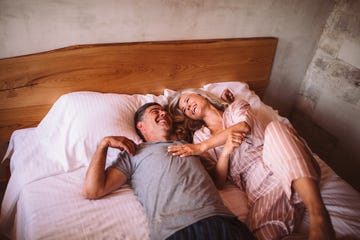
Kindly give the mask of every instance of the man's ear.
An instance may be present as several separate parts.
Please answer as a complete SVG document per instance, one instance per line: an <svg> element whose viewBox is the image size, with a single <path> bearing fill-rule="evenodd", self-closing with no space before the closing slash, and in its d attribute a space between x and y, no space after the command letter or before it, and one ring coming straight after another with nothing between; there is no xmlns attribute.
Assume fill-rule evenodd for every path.
<svg viewBox="0 0 360 240"><path fill-rule="evenodd" d="M136 125L137 128L141 131L143 128L143 124L140 120Z"/></svg>

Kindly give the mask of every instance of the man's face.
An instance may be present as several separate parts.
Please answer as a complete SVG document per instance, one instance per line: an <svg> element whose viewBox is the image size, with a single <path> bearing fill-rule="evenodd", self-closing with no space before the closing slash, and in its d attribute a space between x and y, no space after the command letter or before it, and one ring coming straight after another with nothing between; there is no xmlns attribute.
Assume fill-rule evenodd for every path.
<svg viewBox="0 0 360 240"><path fill-rule="evenodd" d="M172 120L168 112L164 110L162 106L154 105L147 108L143 116L141 121L139 122L137 126L143 134L145 138L154 137L159 135L164 136L164 134L168 134L171 132L172 128Z"/></svg>

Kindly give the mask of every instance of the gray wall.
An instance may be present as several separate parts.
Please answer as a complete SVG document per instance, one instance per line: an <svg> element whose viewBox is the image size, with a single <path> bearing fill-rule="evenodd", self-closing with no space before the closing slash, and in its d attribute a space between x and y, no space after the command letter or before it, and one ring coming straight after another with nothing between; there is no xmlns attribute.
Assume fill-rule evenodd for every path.
<svg viewBox="0 0 360 240"><path fill-rule="evenodd" d="M265 101L281 111L286 116L290 110L313 54L325 23L334 5L334 1L323 0L215 0L78 0L0 0L0 58L37 52L76 44L93 43L145 41L157 40L219 38L273 36L280 38L269 89L266 94ZM281 90L283 94L277 94Z"/></svg>
<svg viewBox="0 0 360 240"><path fill-rule="evenodd" d="M352 155L349 159L336 162L340 168L354 169L353 163L359 162L358 148L360 132L359 120L359 68L358 64L359 38L359 0L184 0L47 0L0 0L0 58L39 52L72 45L92 43L126 42L191 39L274 36L279 38L279 42L270 83L264 97L264 102L279 110L282 115L289 116L294 109L298 109L310 116L310 120L319 125L336 138L340 146ZM352 173L344 171L345 176Z"/></svg>
<svg viewBox="0 0 360 240"><path fill-rule="evenodd" d="M299 109L311 118L311 120L332 135L331 146L327 152L329 162L339 173L350 181L360 190L360 180L358 171L360 167L360 58L360 0L351 0L349 1L337 1L335 6L331 14L328 19L318 45L317 49L309 66L297 97L295 107ZM313 137L310 133L309 137Z"/></svg>

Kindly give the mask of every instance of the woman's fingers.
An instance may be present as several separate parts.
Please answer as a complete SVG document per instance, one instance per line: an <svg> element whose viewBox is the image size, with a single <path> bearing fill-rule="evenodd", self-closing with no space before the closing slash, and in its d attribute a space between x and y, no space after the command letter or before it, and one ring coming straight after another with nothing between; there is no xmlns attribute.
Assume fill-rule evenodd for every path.
<svg viewBox="0 0 360 240"><path fill-rule="evenodd" d="M181 150L181 146L183 145L172 145L168 146L168 152L177 152L180 148Z"/></svg>
<svg viewBox="0 0 360 240"><path fill-rule="evenodd" d="M244 137L242 133L238 132L232 132L230 136L229 135L230 140L233 145L233 147L237 147L240 146L244 139Z"/></svg>
<svg viewBox="0 0 360 240"><path fill-rule="evenodd" d="M178 156L182 154L182 145L172 145L168 147L168 152L172 153L173 156Z"/></svg>
<svg viewBox="0 0 360 240"><path fill-rule="evenodd" d="M187 156L192 155L192 151L191 148L185 145L172 145L168 147L168 152L171 152L173 156L178 156L183 157Z"/></svg>
<svg viewBox="0 0 360 240"><path fill-rule="evenodd" d="M229 102L227 103L231 103L233 102L235 98L233 94L229 89L225 89L225 91L224 89L221 95L221 98L225 101Z"/></svg>

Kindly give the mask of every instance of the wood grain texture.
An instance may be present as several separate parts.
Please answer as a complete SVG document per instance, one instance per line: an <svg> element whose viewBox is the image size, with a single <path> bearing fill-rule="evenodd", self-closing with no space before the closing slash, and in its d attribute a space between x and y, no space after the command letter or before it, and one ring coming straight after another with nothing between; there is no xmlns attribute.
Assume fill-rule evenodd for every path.
<svg viewBox="0 0 360 240"><path fill-rule="evenodd" d="M0 131L1 157L12 132L17 129L36 126L49 110L53 103L63 94L75 91L91 91L134 94L132 93L148 93L161 94L164 88L170 88L176 90L192 87L199 87L207 83L226 81L240 81L247 82L252 90L262 97L268 82L276 49L277 38L254 38L172 41L86 45L74 46L41 53L4 59L0 59Z"/></svg>

